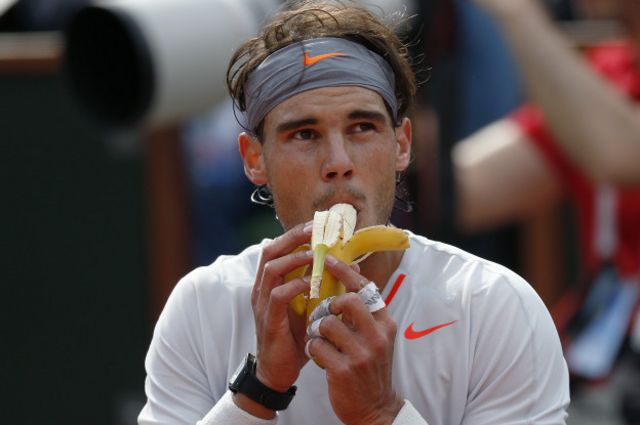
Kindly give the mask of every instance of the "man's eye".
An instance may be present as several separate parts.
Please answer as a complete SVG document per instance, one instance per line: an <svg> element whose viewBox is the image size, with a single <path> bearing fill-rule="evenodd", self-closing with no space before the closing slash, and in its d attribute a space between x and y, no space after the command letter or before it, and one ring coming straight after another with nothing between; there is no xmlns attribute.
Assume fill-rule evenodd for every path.
<svg viewBox="0 0 640 425"><path fill-rule="evenodd" d="M370 131L375 129L375 126L371 123L360 123L356 125L356 131L359 132L363 132Z"/></svg>
<svg viewBox="0 0 640 425"><path fill-rule="evenodd" d="M297 139L308 140L312 139L315 137L315 133L313 130L309 129L303 129L305 130L300 130L296 132L293 134L293 138Z"/></svg>

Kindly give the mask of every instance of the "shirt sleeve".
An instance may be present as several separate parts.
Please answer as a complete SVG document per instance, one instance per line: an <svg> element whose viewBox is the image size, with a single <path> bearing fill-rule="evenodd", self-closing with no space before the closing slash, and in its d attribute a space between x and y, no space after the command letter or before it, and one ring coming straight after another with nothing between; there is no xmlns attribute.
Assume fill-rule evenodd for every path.
<svg viewBox="0 0 640 425"><path fill-rule="evenodd" d="M405 403L391 425L429 425L411 403L410 401L405 399Z"/></svg>
<svg viewBox="0 0 640 425"><path fill-rule="evenodd" d="M470 354L471 371L469 379L469 389L463 425L562 425L566 423L566 411L569 401L569 387L568 370L563 355L558 335L548 311L539 297L525 281L514 274L505 276L497 275L491 284L483 286L473 294L471 320L475 325L471 331L472 344L474 348Z"/></svg>
<svg viewBox="0 0 640 425"><path fill-rule="evenodd" d="M139 425L194 425L206 415L223 393L217 395L212 392L205 371L204 363L201 357L202 349L202 341L196 330L201 329L197 312L195 288L192 283L186 278L180 281L172 293L157 323L145 362L146 373L145 388L147 401L138 418Z"/></svg>
<svg viewBox="0 0 640 425"><path fill-rule="evenodd" d="M246 412L237 406L233 401L231 392L227 391L220 401L212 408L202 421L198 421L197 425L219 425L223 424L246 425L276 425L278 420L278 416L270 420L258 418Z"/></svg>

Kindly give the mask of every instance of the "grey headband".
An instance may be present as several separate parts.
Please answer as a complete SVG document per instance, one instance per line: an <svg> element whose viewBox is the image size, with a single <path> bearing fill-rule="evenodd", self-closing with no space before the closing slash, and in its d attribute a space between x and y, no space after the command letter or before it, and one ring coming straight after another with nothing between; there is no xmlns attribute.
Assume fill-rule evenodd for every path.
<svg viewBox="0 0 640 425"><path fill-rule="evenodd" d="M326 37L308 40L291 44L269 55L249 76L246 88L246 115L250 129L254 130L271 110L286 99L305 91L322 87L341 86L359 86L375 91L382 97L393 113L393 120L397 119L397 101L395 95L395 77L390 64L379 55L358 43L341 38Z"/></svg>

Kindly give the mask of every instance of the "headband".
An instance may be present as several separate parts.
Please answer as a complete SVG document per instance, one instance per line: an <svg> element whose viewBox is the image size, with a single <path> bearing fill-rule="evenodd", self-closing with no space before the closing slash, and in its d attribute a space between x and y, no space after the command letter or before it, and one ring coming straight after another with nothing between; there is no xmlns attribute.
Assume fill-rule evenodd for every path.
<svg viewBox="0 0 640 425"><path fill-rule="evenodd" d="M397 119L397 101L395 95L395 77L390 64L379 55L360 44L343 38L326 37L307 40L291 44L270 54L249 76L246 87L246 114L250 130L254 130L270 111L285 100L304 91L325 87L342 86L358 86L372 90L378 93L392 111L393 119Z"/></svg>

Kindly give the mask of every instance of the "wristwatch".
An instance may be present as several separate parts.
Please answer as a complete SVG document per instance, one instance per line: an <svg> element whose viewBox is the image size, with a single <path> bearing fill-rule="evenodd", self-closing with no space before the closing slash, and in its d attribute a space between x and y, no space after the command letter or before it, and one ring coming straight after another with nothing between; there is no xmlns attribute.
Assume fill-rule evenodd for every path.
<svg viewBox="0 0 640 425"><path fill-rule="evenodd" d="M272 389L263 384L256 376L256 358L249 352L231 378L228 388L235 394L239 393L243 394L252 400L266 407L271 410L277 411L286 409L292 400L296 392L297 388L295 385L291 387L285 392L279 392Z"/></svg>

